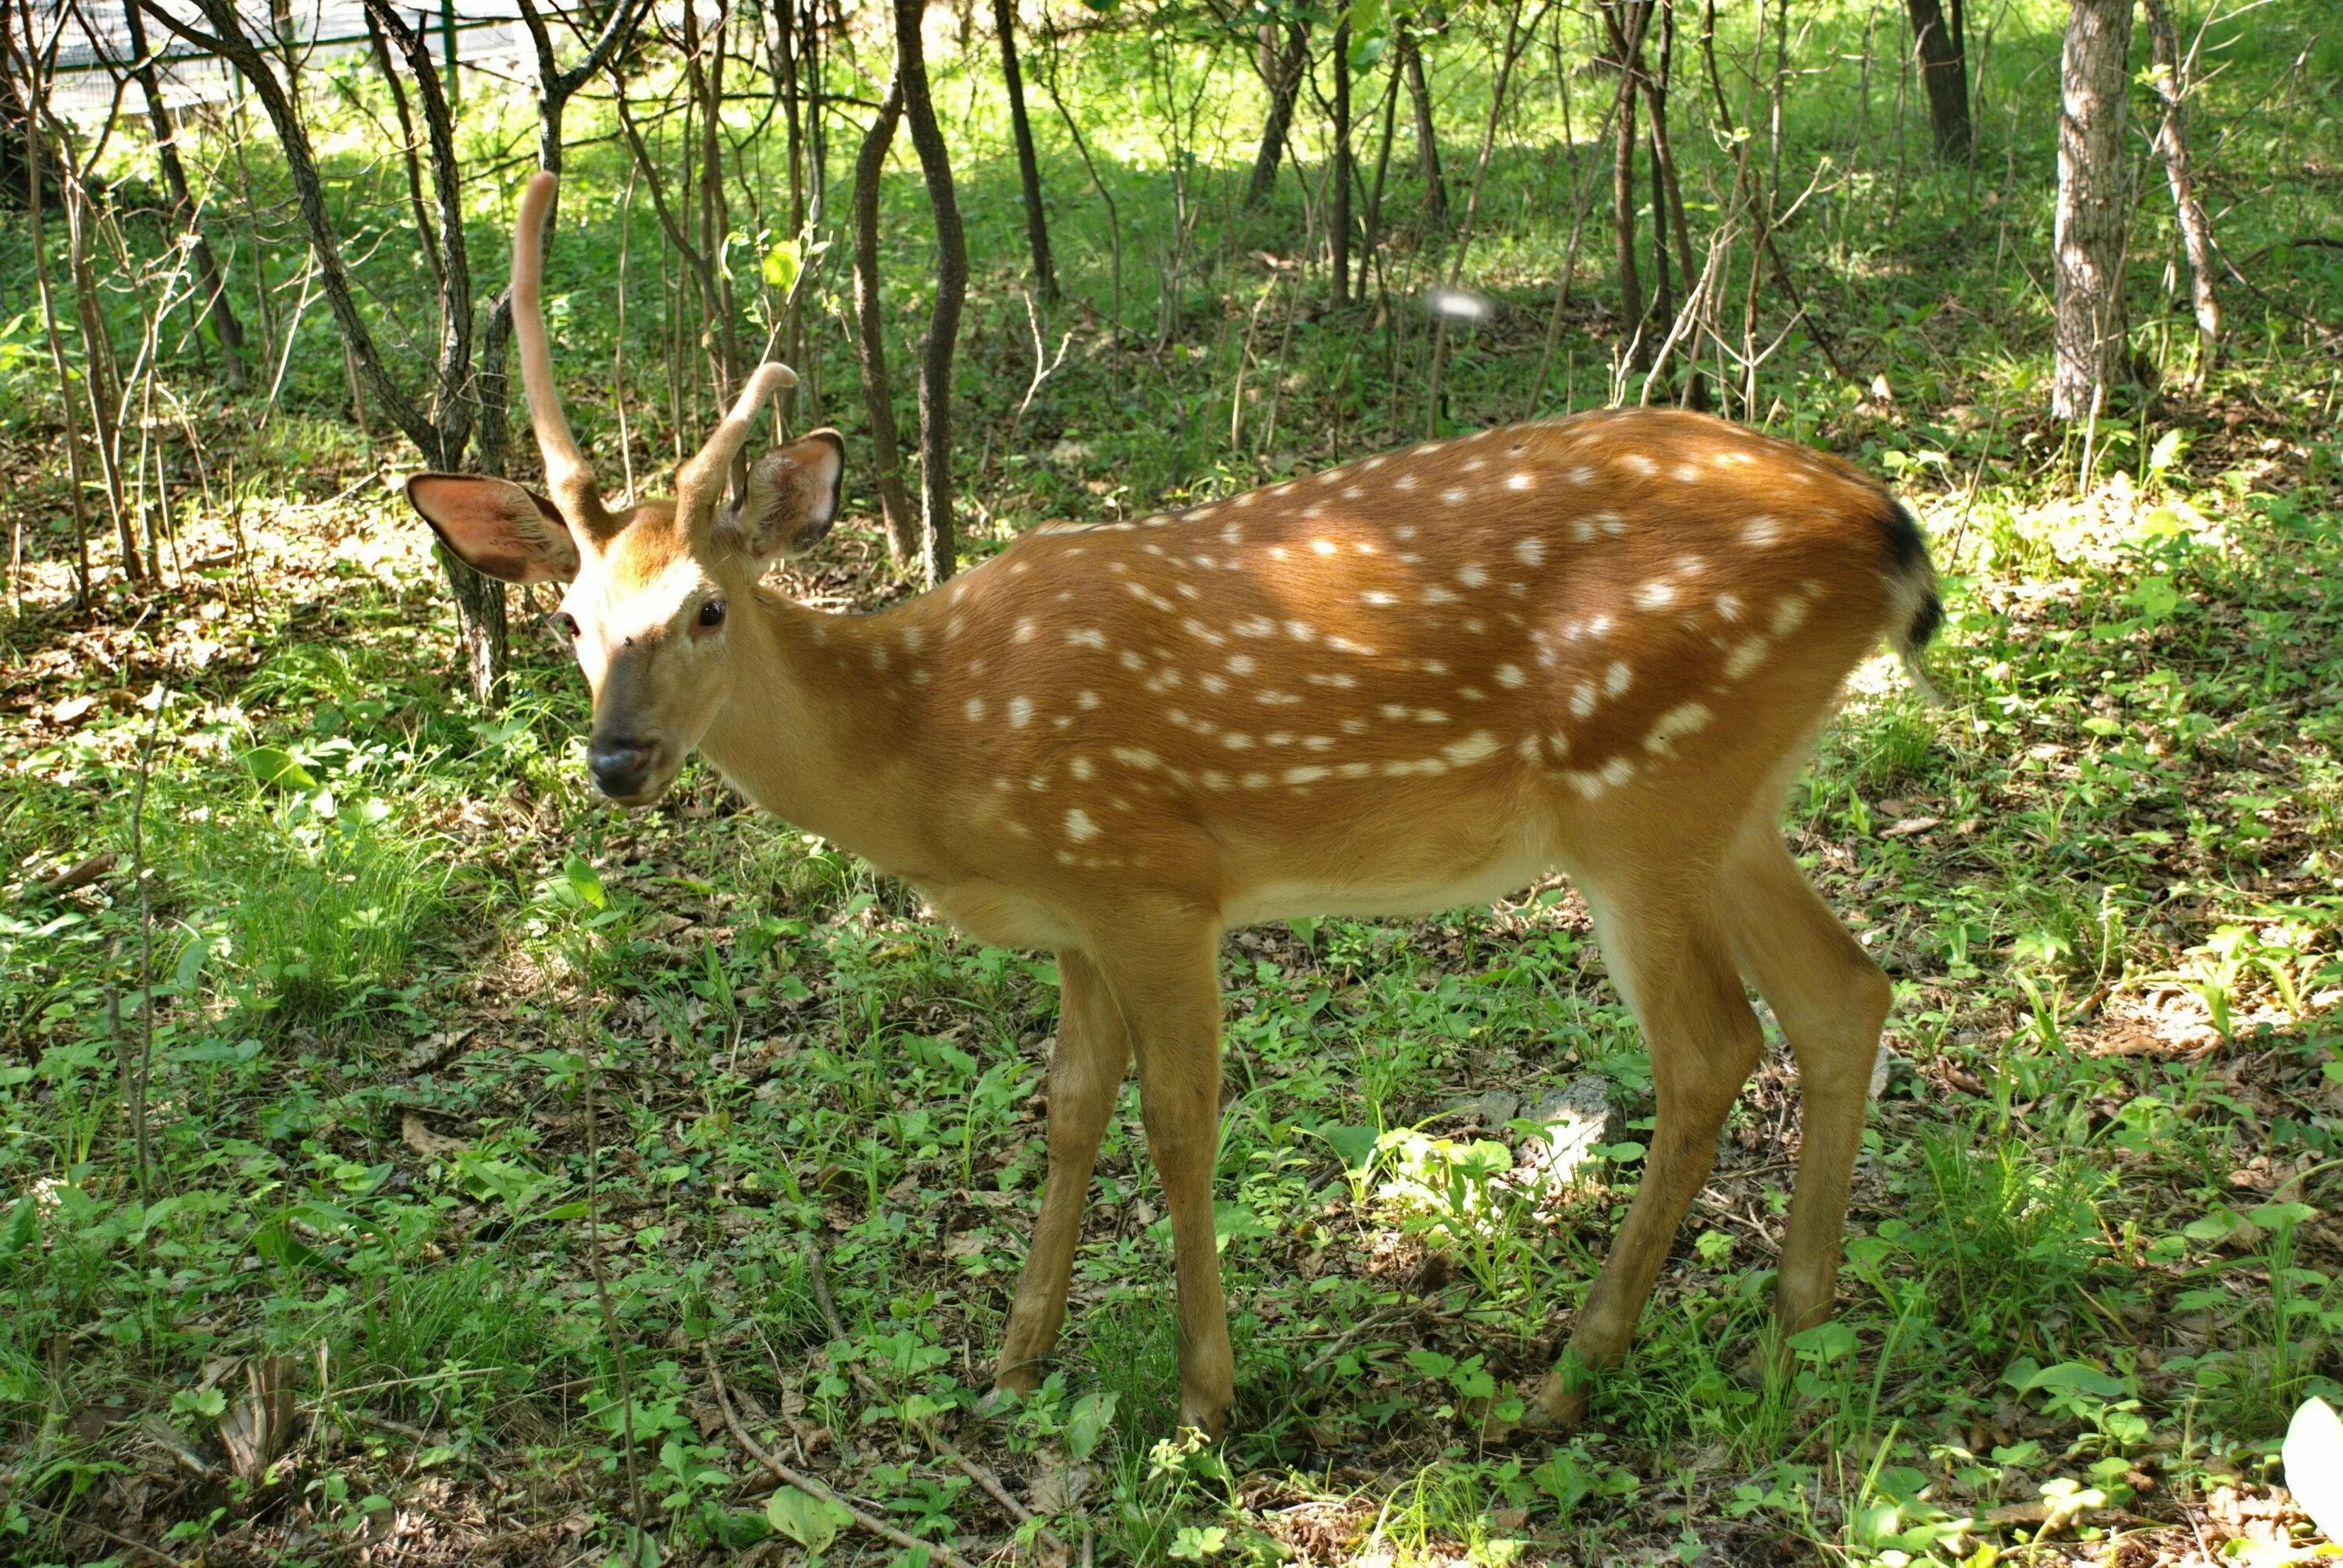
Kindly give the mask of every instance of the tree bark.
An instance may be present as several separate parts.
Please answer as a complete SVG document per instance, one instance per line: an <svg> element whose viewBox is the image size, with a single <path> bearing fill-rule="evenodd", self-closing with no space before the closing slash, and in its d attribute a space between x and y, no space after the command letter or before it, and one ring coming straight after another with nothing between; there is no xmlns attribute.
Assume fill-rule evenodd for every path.
<svg viewBox="0 0 2343 1568"><path fill-rule="evenodd" d="M1614 109L1614 207L1615 257L1621 297L1620 347L1624 361L1640 370L1647 366L1651 346L1644 329L1647 307L1636 256L1635 110L1643 37L1654 0L1612 0L1601 9L1619 77Z"/></svg>
<svg viewBox="0 0 2343 1568"><path fill-rule="evenodd" d="M1286 48L1275 62L1275 75L1269 83L1271 96L1262 137L1244 196L1244 205L1254 208L1266 202L1274 190L1275 178L1307 65L1308 35L1306 23L1292 23L1288 25Z"/></svg>
<svg viewBox="0 0 2343 1568"><path fill-rule="evenodd" d="M2133 0L2073 0L2064 38L2055 229L2055 357L2051 411L2061 419L2081 419L2092 415L2108 387L2126 379L2126 333L2121 293L2128 192L2124 145L2125 100Z"/></svg>
<svg viewBox="0 0 2343 1568"><path fill-rule="evenodd" d="M1333 145L1332 191L1328 222L1332 242L1332 276L1335 306L1348 305L1351 244L1351 189L1353 177L1351 70L1349 60L1351 30L1347 13L1334 33L1332 52L1334 80L1332 107Z"/></svg>
<svg viewBox="0 0 2343 1568"><path fill-rule="evenodd" d="M174 217L187 236L194 273L204 303L203 313L222 352L222 380L233 390L244 386L246 351L242 326L226 293L224 275L199 223L197 210L176 142L176 127L163 101L160 82L150 53L141 7L133 2L123 6L127 36L135 58L132 73L145 98L158 160L174 208Z"/></svg>
<svg viewBox="0 0 2343 1568"><path fill-rule="evenodd" d="M58 380L69 477L69 509L73 523L75 557L76 608L88 605L93 588L87 540L90 531L81 439L71 368L58 328L55 294L50 282L44 218L45 198L54 188L46 175L43 136L36 118L47 96L42 59L30 25L30 5L0 9L0 64L12 67L0 73L0 85L9 85L19 69L27 90L23 104L23 170L33 265L52 368ZM11 561L21 540L20 525L11 511ZM19 20L23 23L22 64L17 65Z"/></svg>
<svg viewBox="0 0 2343 1568"><path fill-rule="evenodd" d="M2199 385L2218 362L2222 317L2214 283L2215 263L2210 219L2196 193L2185 122L2185 103L2190 85L2167 0L2144 0L2149 29L2156 85L2163 112L2154 147L2164 163L2191 276L2193 310L2198 331L2199 352L2195 380Z"/></svg>
<svg viewBox="0 0 2343 1568"><path fill-rule="evenodd" d="M1906 0L1906 8L1915 35L1929 106L1933 140L1936 156L1945 162L1966 166L1973 158L1974 144L1966 84L1966 40L1959 35L1956 21L1947 18L1940 0Z"/></svg>
<svg viewBox="0 0 2343 1568"><path fill-rule="evenodd" d="M1360 249L1356 292L1363 300L1367 293L1368 274L1380 240L1382 204L1395 131L1396 104L1403 74L1403 64L1394 51L1382 112L1383 126L1373 176L1368 195L1364 218L1364 231Z"/></svg>
<svg viewBox="0 0 2343 1568"><path fill-rule="evenodd" d="M1429 91L1418 40L1405 25L1397 25L1395 35L1413 108L1419 168L1425 186L1424 220L1434 231L1446 228L1449 219L1449 204Z"/></svg>
<svg viewBox="0 0 2343 1568"><path fill-rule="evenodd" d="M968 277L967 249L946 146L935 116L924 59L921 31L924 0L893 0L899 79L902 85L903 112L920 163L938 242L936 289L922 351L919 389L922 482L922 551L925 579L930 588L951 577L957 567L957 541L952 512L950 405L952 362Z"/></svg>
<svg viewBox="0 0 2343 1568"><path fill-rule="evenodd" d="M1015 38L1016 0L994 0L993 9L1018 160L1024 211L1040 297L1044 304L1055 304L1059 292L1052 262L1035 146L1031 126Z"/></svg>
<svg viewBox="0 0 2343 1568"><path fill-rule="evenodd" d="M891 400L891 385L886 361L884 324L879 270L879 183L903 105L900 77L890 85L858 154L853 191L855 341L871 443L873 468L890 557L900 567L918 558L920 540L919 519L902 475L900 439Z"/></svg>

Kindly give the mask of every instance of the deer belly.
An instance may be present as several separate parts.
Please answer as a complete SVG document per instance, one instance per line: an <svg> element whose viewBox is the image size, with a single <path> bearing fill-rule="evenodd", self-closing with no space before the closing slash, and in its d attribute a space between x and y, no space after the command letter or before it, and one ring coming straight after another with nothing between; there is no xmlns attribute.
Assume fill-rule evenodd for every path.
<svg viewBox="0 0 2343 1568"><path fill-rule="evenodd" d="M1470 905L1486 904L1523 889L1555 868L1556 855L1537 832L1515 831L1494 842L1460 842L1432 849L1363 846L1351 853L1327 857L1316 867L1280 867L1280 872L1240 887L1222 900L1223 920L1230 929L1270 920L1320 916L1392 917L1423 915Z"/></svg>
<svg viewBox="0 0 2343 1568"><path fill-rule="evenodd" d="M946 884L920 884L920 890L939 917L979 940L992 946L1057 949L1081 945L1073 928L1044 902L999 882L979 878L961 878Z"/></svg>

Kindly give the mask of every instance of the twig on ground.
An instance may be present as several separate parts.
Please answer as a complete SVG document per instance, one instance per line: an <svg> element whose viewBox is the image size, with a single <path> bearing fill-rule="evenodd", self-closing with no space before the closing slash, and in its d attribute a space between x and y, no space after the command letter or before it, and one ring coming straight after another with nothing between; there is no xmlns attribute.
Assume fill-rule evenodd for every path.
<svg viewBox="0 0 2343 1568"><path fill-rule="evenodd" d="M1012 1495L994 1472L968 1457L924 1421L915 1419L910 1422L939 1457L955 1465L1021 1524L1035 1523L1040 1516ZM845 1337L827 1284L825 1261L818 1241L809 1234L804 1243L809 1276L817 1302L834 1342ZM889 1403L886 1394L860 1367L849 1368L854 1382L871 1398ZM1037 1541L1063 1555L1067 1551L1064 1543L1043 1525L1037 1530Z"/></svg>
<svg viewBox="0 0 2343 1568"><path fill-rule="evenodd" d="M720 1414L729 1432L750 1456L778 1480L843 1510L858 1526L905 1549L924 1552L949 1568L974 1568L967 1560L935 1543L920 1540L859 1508L826 1484L790 1467L759 1445L747 1432L733 1410L712 1349L702 1346L703 1361Z"/></svg>
<svg viewBox="0 0 2343 1568"><path fill-rule="evenodd" d="M120 1545L141 1553L155 1561L178 1568L178 1560L156 1549L88 1521L77 1519L24 1499L15 1499L17 1506L44 1516L59 1523L90 1531Z"/></svg>

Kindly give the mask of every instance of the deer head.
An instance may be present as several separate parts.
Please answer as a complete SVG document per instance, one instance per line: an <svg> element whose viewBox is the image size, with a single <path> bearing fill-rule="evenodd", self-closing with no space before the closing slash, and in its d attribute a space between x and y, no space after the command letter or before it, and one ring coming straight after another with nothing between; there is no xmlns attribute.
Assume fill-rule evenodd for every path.
<svg viewBox="0 0 2343 1568"><path fill-rule="evenodd" d="M766 399L797 380L787 366L768 361L751 374L728 415L676 475L674 497L608 507L561 408L540 302L545 220L558 181L542 171L532 178L520 202L513 249L512 303L525 393L550 497L502 478L429 472L410 478L405 494L449 550L477 570L508 582L566 584L554 620L569 637L594 698L588 770L601 793L630 808L657 801L730 695L735 662L726 657L732 604L748 602L776 558L809 548L825 536L839 509L844 452L838 432L823 428L768 450L749 465L742 494L726 501L726 481Z"/></svg>

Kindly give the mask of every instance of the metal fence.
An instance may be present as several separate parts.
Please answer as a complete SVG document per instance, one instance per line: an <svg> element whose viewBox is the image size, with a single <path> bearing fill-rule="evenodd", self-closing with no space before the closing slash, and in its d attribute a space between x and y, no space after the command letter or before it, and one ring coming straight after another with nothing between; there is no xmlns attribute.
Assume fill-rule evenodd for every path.
<svg viewBox="0 0 2343 1568"><path fill-rule="evenodd" d="M62 13L64 22L53 99L59 113L84 123L105 116L115 97L115 81L136 60L124 9L135 0L65 0L35 10L37 35L45 40ZM434 39L434 52L443 58L450 35L458 62L507 74L533 74L535 57L513 0L435 0L427 8L402 6ZM361 0L266 0L237 5L250 36L287 50L304 68L369 48ZM148 46L155 52L165 105L173 108L228 99L238 90L234 72L223 61L166 29L149 14L144 20ZM162 8L202 28L201 14L189 0L157 0ZM125 111L142 114L146 106L135 83L126 89Z"/></svg>

